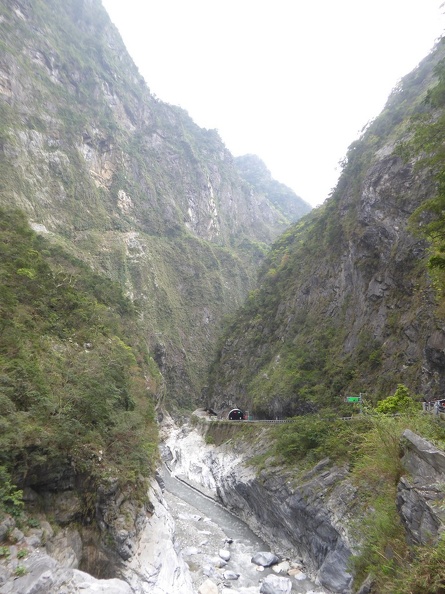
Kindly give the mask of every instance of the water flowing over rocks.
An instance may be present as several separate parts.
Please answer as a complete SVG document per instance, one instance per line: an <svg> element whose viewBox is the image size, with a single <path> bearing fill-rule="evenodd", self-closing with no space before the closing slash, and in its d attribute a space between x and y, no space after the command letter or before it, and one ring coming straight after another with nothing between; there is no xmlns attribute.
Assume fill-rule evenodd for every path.
<svg viewBox="0 0 445 594"><path fill-rule="evenodd" d="M176 549L183 557L190 569L190 574L196 592L220 592L230 588L232 592L258 594L259 590L258 582L259 576L250 562L249 547L255 544L256 536L251 543L246 527L235 535L241 522L206 497L171 477L167 473L163 473L166 485L164 493L170 512L174 518L176 527L175 542ZM227 532L234 535L234 538L228 538ZM223 542L225 548L220 548Z"/></svg>
<svg viewBox="0 0 445 594"><path fill-rule="evenodd" d="M288 561L268 567L259 566L252 563L252 558L257 557L257 552L265 550L265 543L249 530L245 523L207 497L190 487L181 480L176 480L166 471L161 473L166 485L164 494L176 524L176 550L181 553L189 567L195 589L199 594L217 592L221 594L259 594L262 585L269 574L282 577L289 577L293 594L315 594L314 585L303 572L300 564ZM268 561L279 558L267 552L261 554L269 556ZM323 594L324 590L316 588L318 594ZM220 548L222 540L225 544L224 549ZM230 558L226 562L222 557L228 558L230 552Z"/></svg>
<svg viewBox="0 0 445 594"><path fill-rule="evenodd" d="M344 594L351 591L352 577L348 571L348 561L356 544L347 527L354 505L355 490L349 482L346 470L333 466L326 460L304 475L299 482L294 484L294 477L283 469L271 468L260 472L258 476L253 468L245 465L250 453L230 447L207 445L199 432L183 426L183 428L169 431L170 436L166 439L163 454L174 474L196 486L216 494L223 505L243 520L273 548L282 556L302 562L311 576L323 587L330 591Z"/></svg>

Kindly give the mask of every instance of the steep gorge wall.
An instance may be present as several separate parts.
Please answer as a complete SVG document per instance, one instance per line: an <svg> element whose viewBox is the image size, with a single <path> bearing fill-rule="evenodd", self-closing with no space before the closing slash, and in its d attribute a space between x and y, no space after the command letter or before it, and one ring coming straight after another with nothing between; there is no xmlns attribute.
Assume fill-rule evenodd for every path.
<svg viewBox="0 0 445 594"><path fill-rule="evenodd" d="M416 158L404 161L397 151L398 143L409 136L408 120L411 115L426 110L424 100L428 89L435 84L434 68L445 54L444 44L440 43L415 71L405 78L389 100L385 110L350 147L338 186L325 204L278 239L262 268L258 284L228 331L214 366L210 405L219 411L235 405L270 417L298 414L332 405L340 409L345 396L366 392L369 399L376 400L394 392L398 383L404 383L415 393L431 398L442 395L445 385L445 327L436 308L436 294L427 268L428 244L422 236L413 234L408 221L416 209L435 194L436 183L429 170L416 168Z"/></svg>
<svg viewBox="0 0 445 594"><path fill-rule="evenodd" d="M6 0L0 8L2 51L0 59L0 204L25 210L36 231L59 243L97 270L118 281L139 305L147 341L166 380L170 398L183 406L196 397L205 381L204 372L222 316L240 304L252 282L265 245L285 229L294 213L276 207L266 195L241 178L232 157L215 131L198 128L184 110L164 103L151 95L99 0L50 0L46 1ZM310 207L294 196L306 213Z"/></svg>
<svg viewBox="0 0 445 594"><path fill-rule="evenodd" d="M17 528L10 517L0 522L0 541L8 530L16 544L7 547L10 555L0 558L0 593L5 594L22 594L27 591L36 594L69 594L86 593L127 594L157 592L180 592L184 594L194 594L194 590L187 565L174 547L175 531L174 523L162 495L160 488L155 482L149 491L150 506L136 510L134 505L122 498L122 494L112 490L103 498L101 508L109 520L117 508L118 512L113 520L121 548L120 555L113 555L95 542L93 536L88 541L87 528L76 525L59 527L55 532L46 520L42 520L40 526L24 533ZM53 511L56 515L69 507L68 500L59 495L59 502L55 504ZM129 529L130 519L138 521Z"/></svg>

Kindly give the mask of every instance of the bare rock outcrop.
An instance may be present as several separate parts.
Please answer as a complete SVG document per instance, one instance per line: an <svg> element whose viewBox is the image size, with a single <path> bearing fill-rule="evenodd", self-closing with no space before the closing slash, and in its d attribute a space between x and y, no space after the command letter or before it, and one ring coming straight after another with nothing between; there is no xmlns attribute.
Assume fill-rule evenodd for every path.
<svg viewBox="0 0 445 594"><path fill-rule="evenodd" d="M435 543L444 529L445 515L443 508L444 498L443 485L445 478L445 453L428 441L409 430L405 430L403 437L403 448L404 452L402 462L409 475L401 478L398 485L397 500L398 509L410 543L424 545Z"/></svg>
<svg viewBox="0 0 445 594"><path fill-rule="evenodd" d="M149 493L152 509L151 514L142 520L138 531L131 535L127 534L125 540L132 556L119 562L104 558L102 562L114 576L107 579L99 579L87 572L79 570L79 566L87 565L84 558L93 550L93 556L98 556L98 550L84 545L77 530L67 527L55 533L48 522L42 521L40 527L29 530L26 534L17 529L13 518L7 516L0 524L1 545L0 566L0 594L106 594L155 594L165 592L180 592L184 594L193 594L193 588L188 568L181 556L177 554L174 544L174 522L167 509L159 486L155 482Z"/></svg>

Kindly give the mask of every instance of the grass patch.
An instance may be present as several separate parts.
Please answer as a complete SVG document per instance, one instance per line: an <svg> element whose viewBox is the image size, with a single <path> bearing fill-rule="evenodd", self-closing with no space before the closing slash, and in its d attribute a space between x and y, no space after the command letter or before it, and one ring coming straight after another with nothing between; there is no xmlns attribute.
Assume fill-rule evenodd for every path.
<svg viewBox="0 0 445 594"><path fill-rule="evenodd" d="M409 548L406 541L406 534L396 507L396 496L398 480L405 472L401 462L401 438L404 431L408 428L439 446L444 445L445 431L444 425L431 416L418 413L391 417L383 415L372 416L370 429L363 437L359 449L358 458L352 470L352 479L357 488L357 496L361 504L362 518L356 527L356 534L362 543L361 553L352 560L357 583L371 572L378 585L378 592L390 594L397 592L439 592L443 590L411 590L407 583L415 578L410 565L423 550ZM422 554L424 558L430 558L432 563L437 554L436 547L426 547Z"/></svg>
<svg viewBox="0 0 445 594"><path fill-rule="evenodd" d="M271 426L266 429L261 440L267 447L250 460L258 472L269 467L272 461L276 464L284 464L295 471L295 478L322 459L329 457L333 463L349 465L350 478L356 489L356 503L358 508L354 515L360 519L350 526L355 538L360 543L360 553L351 559L351 570L358 586L369 573L374 577L377 593L382 594L443 594L445 590L445 572L439 560L443 557L445 546L443 539L435 546L413 548L408 546L405 532L396 505L397 484L401 476L406 473L401 462L402 435L407 428L441 448L445 448L445 424L433 416L412 410L407 414L393 415L379 414L367 414L349 421L338 419L323 419L316 415L312 415L296 418L293 423Z"/></svg>

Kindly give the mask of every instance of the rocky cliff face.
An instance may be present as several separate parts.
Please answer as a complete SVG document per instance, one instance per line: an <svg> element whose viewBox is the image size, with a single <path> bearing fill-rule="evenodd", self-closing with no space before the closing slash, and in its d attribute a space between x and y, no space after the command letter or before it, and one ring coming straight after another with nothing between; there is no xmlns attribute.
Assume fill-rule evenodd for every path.
<svg viewBox="0 0 445 594"><path fill-rule="evenodd" d="M288 187L274 179L264 163L258 156L250 154L235 158L235 165L242 178L246 181L259 193L263 193L275 207L293 222L299 219L311 210L310 205L301 200L295 200L295 193Z"/></svg>
<svg viewBox="0 0 445 594"><path fill-rule="evenodd" d="M97 270L120 282L130 296L140 304L141 323L146 329L147 339L173 397L183 405L198 394L202 384L207 351L211 350L221 315L239 305L251 283L257 263L263 256L263 247L289 224L288 213L241 178L231 156L215 131L199 129L183 110L158 101L149 91L127 53L118 34L98 0L32 2L25 0L6 0L0 9L2 52L0 60L0 204L24 209L37 231L62 244Z"/></svg>
<svg viewBox="0 0 445 594"><path fill-rule="evenodd" d="M424 201L434 195L435 183L429 171L416 168L414 159L405 161L397 154L397 143L406 137L409 115L426 109L423 101L428 88L435 84L433 68L444 55L444 44L439 44L435 51L410 75L406 77L390 99L384 111L369 127L360 139L351 145L338 186L327 202L277 240L261 272L258 285L226 334L226 340L214 366L212 406L223 409L234 404L270 416L295 414L333 404L340 410L344 395L366 392L370 399L382 398L393 392L398 383L404 383L415 393L421 393L430 398L443 393L445 378L444 357L445 327L436 312L435 295L426 265L427 245L421 236L412 234L408 218Z"/></svg>
<svg viewBox="0 0 445 594"><path fill-rule="evenodd" d="M445 515L443 511L443 505L444 495L442 486L445 473L445 455L443 451L435 446L430 442L420 437L409 430L406 430L403 437L403 455L402 460L404 467L409 474L401 478L398 485L397 506L404 525L406 529L408 541L413 545L426 545L437 544L444 527Z"/></svg>
<svg viewBox="0 0 445 594"><path fill-rule="evenodd" d="M68 594L87 593L126 594L156 592L180 592L184 594L193 594L194 590L187 566L182 558L176 552L174 546L174 524L162 496L160 489L155 482L149 493L151 507L139 515L137 529L128 530L129 517L134 515L131 506L123 507L116 517L116 526L120 523L119 533L123 547L121 557L113 560L97 547L85 540L85 528L81 528L67 527L55 531L47 521L42 521L39 527L28 530L26 535L16 527L11 517L0 522L0 540L7 534L15 544L7 547L8 555L5 559L3 552L0 567L0 593L5 594L54 594L62 592ZM56 504L54 511L60 512L62 506ZM108 505L108 514L113 506ZM112 500L109 493L108 504Z"/></svg>

